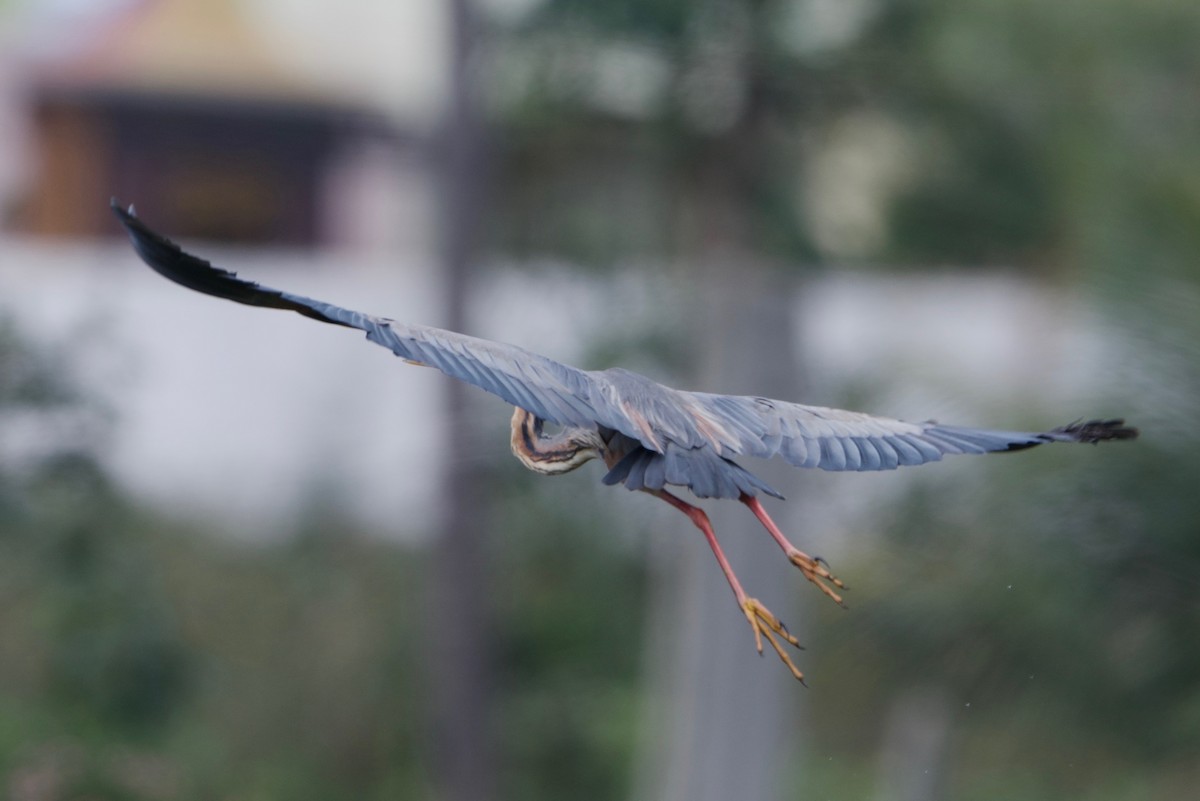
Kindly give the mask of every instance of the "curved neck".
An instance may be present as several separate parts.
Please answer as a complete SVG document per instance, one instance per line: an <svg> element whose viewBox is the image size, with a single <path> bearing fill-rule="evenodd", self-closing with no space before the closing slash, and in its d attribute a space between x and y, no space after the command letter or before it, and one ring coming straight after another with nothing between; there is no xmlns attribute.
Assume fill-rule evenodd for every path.
<svg viewBox="0 0 1200 801"><path fill-rule="evenodd" d="M511 420L511 447L514 454L523 465L536 472L547 475L555 475L569 472L600 455L603 444L597 432L581 428L566 428L554 435L543 434L543 420L517 406Z"/></svg>

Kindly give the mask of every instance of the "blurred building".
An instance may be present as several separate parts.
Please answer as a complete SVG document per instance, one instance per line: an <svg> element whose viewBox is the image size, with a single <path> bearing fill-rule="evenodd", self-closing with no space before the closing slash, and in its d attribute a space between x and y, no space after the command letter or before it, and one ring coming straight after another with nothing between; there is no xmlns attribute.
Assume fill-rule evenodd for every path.
<svg viewBox="0 0 1200 801"><path fill-rule="evenodd" d="M10 206L8 227L45 236L85 236L115 233L106 205L111 195L153 210L154 223L176 236L291 245L322 244L339 237L328 216L338 202L329 195L348 191L343 175L369 176L370 171L353 166L364 152L415 150L415 137L402 134L380 112L342 100L331 86L322 86L284 65L232 0L138 0L111 8L62 45L19 62L17 82L27 104L33 155L32 178Z"/></svg>

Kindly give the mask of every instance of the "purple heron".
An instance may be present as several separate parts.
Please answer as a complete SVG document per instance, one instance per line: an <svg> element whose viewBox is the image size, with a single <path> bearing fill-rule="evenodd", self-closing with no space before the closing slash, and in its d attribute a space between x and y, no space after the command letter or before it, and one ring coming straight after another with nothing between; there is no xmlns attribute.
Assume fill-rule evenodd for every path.
<svg viewBox="0 0 1200 801"><path fill-rule="evenodd" d="M1116 418L1074 423L1040 433L986 430L927 422L915 424L866 414L756 397L680 391L621 368L583 371L521 348L426 326L378 317L252 283L187 252L151 229L114 199L111 205L141 258L159 274L192 290L248 305L290 310L323 322L357 329L407 362L433 367L501 398L516 407L511 420L511 448L527 468L545 475L565 474L598 457L608 468L601 481L654 495L684 513L705 537L748 622L760 654L764 637L797 679L804 680L782 643L799 648L799 642L770 610L744 590L720 546L706 512L669 491L668 486L685 487L699 498L738 500L750 510L801 573L839 605L845 586L820 559L808 555L791 543L761 505L758 495L783 496L735 461L739 457L780 457L793 466L834 471L874 471L938 461L945 455L1015 451L1047 443L1134 439L1138 431ZM555 434L544 431L546 421L561 427Z"/></svg>

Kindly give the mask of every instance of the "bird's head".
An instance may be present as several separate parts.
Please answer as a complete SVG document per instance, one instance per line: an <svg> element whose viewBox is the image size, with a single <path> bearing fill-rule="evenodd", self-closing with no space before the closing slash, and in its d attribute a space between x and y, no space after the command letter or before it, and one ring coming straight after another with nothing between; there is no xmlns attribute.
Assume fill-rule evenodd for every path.
<svg viewBox="0 0 1200 801"><path fill-rule="evenodd" d="M511 422L511 445L513 453L527 468L544 475L556 475L572 471L588 461L600 456L604 444L598 432L593 429L566 427L554 434L545 434L544 421L526 410L516 407Z"/></svg>

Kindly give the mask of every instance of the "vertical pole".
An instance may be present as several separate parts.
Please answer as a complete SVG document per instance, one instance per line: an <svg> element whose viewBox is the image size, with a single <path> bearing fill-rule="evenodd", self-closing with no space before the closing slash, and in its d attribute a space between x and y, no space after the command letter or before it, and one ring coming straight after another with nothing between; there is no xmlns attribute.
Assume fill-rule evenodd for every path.
<svg viewBox="0 0 1200 801"><path fill-rule="evenodd" d="M487 495L484 471L472 453L469 388L457 380L442 383L445 426L440 530L433 548L429 613L432 663L428 666L434 727L433 777L439 798L449 801L485 801L495 797L493 650L489 635L492 629L487 550ZM468 0L449 0L449 97L435 148L439 169L439 258L444 285L445 327L466 331L469 290L484 208L486 132L478 100L473 66L479 45L478 30Z"/></svg>
<svg viewBox="0 0 1200 801"><path fill-rule="evenodd" d="M797 758L804 690L769 650L762 659L754 651L754 635L726 591L707 548L698 542L655 543L670 551L670 565L651 622L656 667L653 717L649 719L649 752L635 777L634 798L661 801L775 801L788 796L781 785ZM773 179L766 73L757 61L765 51L762 0L740 3L713 0L713 9L743 12L742 28L717 33L723 44L740 46L740 64L730 75L743 83L744 103L736 121L704 142L683 181L689 219L697 221L681 249L695 293L691 343L702 357L698 384L718 392L750 391L784 399L800 397L798 355L794 346L791 307L795 284L778 274L757 248L753 216L755 204ZM812 588L783 557L753 515L741 503L704 503L724 550L749 595L761 599L803 642L806 626L798 608ZM774 463L752 465L755 472L790 498L790 505L770 511L788 532L799 502L796 472ZM804 651L792 656L804 671Z"/></svg>

